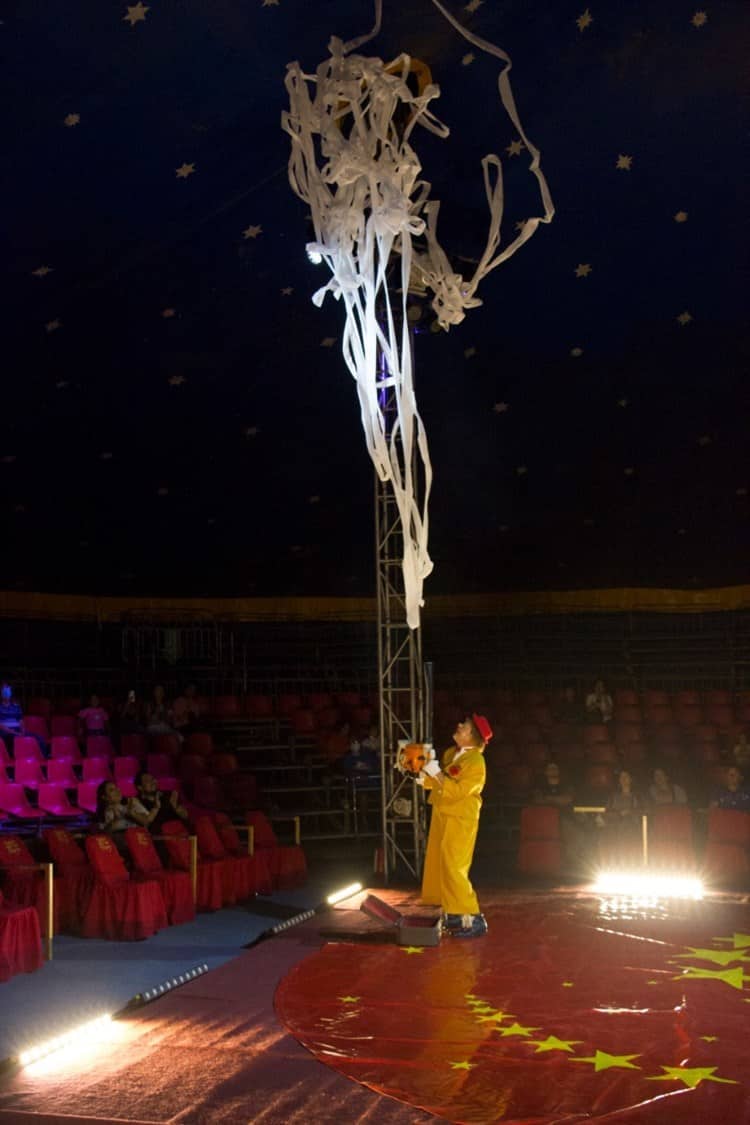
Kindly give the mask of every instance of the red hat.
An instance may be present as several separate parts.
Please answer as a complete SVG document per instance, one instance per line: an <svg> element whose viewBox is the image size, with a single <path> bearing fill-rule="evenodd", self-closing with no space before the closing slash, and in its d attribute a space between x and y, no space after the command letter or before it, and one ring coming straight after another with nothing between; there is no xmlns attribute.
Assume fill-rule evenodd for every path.
<svg viewBox="0 0 750 1125"><path fill-rule="evenodd" d="M493 731L487 718L483 715L474 712L471 717L474 725L485 743L487 743L493 738Z"/></svg>

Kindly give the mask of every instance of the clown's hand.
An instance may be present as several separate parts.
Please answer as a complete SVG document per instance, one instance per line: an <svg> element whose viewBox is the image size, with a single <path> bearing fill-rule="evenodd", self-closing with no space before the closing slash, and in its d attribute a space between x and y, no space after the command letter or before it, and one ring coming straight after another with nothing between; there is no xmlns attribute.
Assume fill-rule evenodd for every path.
<svg viewBox="0 0 750 1125"><path fill-rule="evenodd" d="M424 773L431 777L436 777L441 771L439 762L433 757L431 760L427 761L423 767L423 773Z"/></svg>

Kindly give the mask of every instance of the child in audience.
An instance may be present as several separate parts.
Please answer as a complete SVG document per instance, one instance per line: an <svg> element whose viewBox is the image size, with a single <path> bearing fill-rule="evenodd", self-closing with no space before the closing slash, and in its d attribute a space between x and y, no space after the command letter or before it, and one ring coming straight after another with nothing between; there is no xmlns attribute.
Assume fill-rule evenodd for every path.
<svg viewBox="0 0 750 1125"><path fill-rule="evenodd" d="M78 716L82 723L85 735L106 735L109 721L109 714L101 707L99 698L96 694L92 694L87 707L78 712Z"/></svg>
<svg viewBox="0 0 750 1125"><path fill-rule="evenodd" d="M597 723L609 723L613 717L613 701L602 679L598 679L595 683L592 691L586 696L585 707L589 721Z"/></svg>

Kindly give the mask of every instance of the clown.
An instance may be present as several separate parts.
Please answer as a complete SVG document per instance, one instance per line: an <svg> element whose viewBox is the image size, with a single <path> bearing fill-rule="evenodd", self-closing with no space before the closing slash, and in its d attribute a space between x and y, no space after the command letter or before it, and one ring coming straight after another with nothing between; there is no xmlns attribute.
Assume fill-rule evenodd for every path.
<svg viewBox="0 0 750 1125"><path fill-rule="evenodd" d="M475 713L458 724L453 736L456 745L443 755L442 766L436 761L427 761L423 770L423 784L430 792L429 804L433 807L424 867L421 897L423 902L441 905L444 929L454 937L477 937L487 933L487 923L480 911L476 894L469 879L479 821L486 770L483 752L492 735L492 728L485 716Z"/></svg>

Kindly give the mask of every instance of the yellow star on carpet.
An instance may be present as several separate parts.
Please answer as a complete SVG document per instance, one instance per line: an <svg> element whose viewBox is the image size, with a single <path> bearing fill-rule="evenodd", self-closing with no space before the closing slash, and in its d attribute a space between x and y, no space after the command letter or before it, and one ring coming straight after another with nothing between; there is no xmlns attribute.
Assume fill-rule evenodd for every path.
<svg viewBox="0 0 750 1125"><path fill-rule="evenodd" d="M674 214L674 221L678 223L682 223L686 222L688 218L688 212L681 210Z"/></svg>
<svg viewBox="0 0 750 1125"><path fill-rule="evenodd" d="M524 147L523 141L515 140L504 149L509 156L516 156L520 155Z"/></svg>
<svg viewBox="0 0 750 1125"><path fill-rule="evenodd" d="M595 1072L612 1068L641 1069L633 1064L630 1060L640 1056L639 1054L613 1055L596 1049L595 1055L591 1057L575 1057L570 1061L576 1061L593 1063Z"/></svg>
<svg viewBox="0 0 750 1125"><path fill-rule="evenodd" d="M579 31L583 32L587 28L593 23L593 17L592 17L589 9L587 8L576 20Z"/></svg>
<svg viewBox="0 0 750 1125"><path fill-rule="evenodd" d="M459 1062L450 1062L449 1064L452 1070L463 1070L468 1071L474 1068L475 1064L470 1063L468 1060L466 1060Z"/></svg>
<svg viewBox="0 0 750 1125"><path fill-rule="evenodd" d="M583 278L587 277L591 273L592 267L589 263L579 263L575 270L575 276L578 278Z"/></svg>
<svg viewBox="0 0 750 1125"><path fill-rule="evenodd" d="M707 12L700 10L695 12L691 20L692 25L696 28L700 28L706 24L708 19Z"/></svg>
<svg viewBox="0 0 750 1125"><path fill-rule="evenodd" d="M471 1001L478 1000L478 997L474 994L464 994L464 998L468 1001Z"/></svg>
<svg viewBox="0 0 750 1125"><path fill-rule="evenodd" d="M475 57L473 53L469 52L462 57L461 62L463 66L468 66L474 61Z"/></svg>
<svg viewBox="0 0 750 1125"><path fill-rule="evenodd" d="M693 947L687 947L690 951L691 957L703 960L711 961L722 966L726 966L736 961L745 962L750 961L750 957L744 956L741 950L717 950ZM709 444L701 438L698 444Z"/></svg>
<svg viewBox="0 0 750 1125"><path fill-rule="evenodd" d="M141 0L138 0L135 6L128 6L127 13L123 18L123 22L128 22L132 28L138 22L145 22L146 14L151 8L144 6Z"/></svg>
<svg viewBox="0 0 750 1125"><path fill-rule="evenodd" d="M684 311L675 318L683 326L685 326L691 322L693 318L689 311Z"/></svg>
<svg viewBox="0 0 750 1125"><path fill-rule="evenodd" d="M616 166L617 170L631 170L632 164L632 156L620 154L617 159Z"/></svg>
<svg viewBox="0 0 750 1125"><path fill-rule="evenodd" d="M537 1027L526 1027L515 1022L507 1028L498 1028L497 1030L502 1037L509 1037L513 1036L526 1037L530 1036L532 1032L540 1029Z"/></svg>
<svg viewBox="0 0 750 1125"><path fill-rule="evenodd" d="M535 1053L557 1050L567 1051L572 1053L573 1049L572 1044L577 1044L583 1041L575 1040L565 1041L551 1035L542 1041L529 1041L535 1045Z"/></svg>
<svg viewBox="0 0 750 1125"><path fill-rule="evenodd" d="M63 120L64 125L67 127L74 127L79 123L81 119L79 113L69 113Z"/></svg>
<svg viewBox="0 0 750 1125"><path fill-rule="evenodd" d="M321 340L320 347L330 348L334 346L336 342L336 338L332 337L327 337Z"/></svg>
<svg viewBox="0 0 750 1125"><path fill-rule="evenodd" d="M516 1020L516 1016L511 1013L504 1012L500 1010L493 1010L489 1013L478 1016L476 1023L499 1023L506 1019Z"/></svg>
<svg viewBox="0 0 750 1125"><path fill-rule="evenodd" d="M180 167L176 169L176 177L182 179L186 179L195 172L195 163L183 163Z"/></svg>
<svg viewBox="0 0 750 1125"><path fill-rule="evenodd" d="M566 981L562 982L562 987L566 988L570 988L574 987L574 983L570 981Z"/></svg>
<svg viewBox="0 0 750 1125"><path fill-rule="evenodd" d="M424 951L423 947L407 946L405 947L401 947L402 951L407 954L420 954Z"/></svg>
<svg viewBox="0 0 750 1125"><path fill-rule="evenodd" d="M46 277L49 273L54 271L51 266L43 265L32 271L32 275L41 278Z"/></svg>
<svg viewBox="0 0 750 1125"><path fill-rule="evenodd" d="M291 296L294 291L293 287L289 286L281 289L280 291L283 296Z"/></svg>
<svg viewBox="0 0 750 1125"><path fill-rule="evenodd" d="M350 995L337 997L341 1002L345 1004L353 1004L358 1002L362 998L358 996L351 996Z"/></svg>
<svg viewBox="0 0 750 1125"><path fill-rule="evenodd" d="M721 942L732 942L734 949L750 948L750 934L740 933L735 932L731 937L718 937L713 939L714 941Z"/></svg>
<svg viewBox="0 0 750 1125"><path fill-rule="evenodd" d="M743 975L742 966L730 969L714 970L691 967L687 968L682 975L671 979L684 981L702 979L719 981L741 991L743 987L743 981L750 980L750 976Z"/></svg>
<svg viewBox="0 0 750 1125"><path fill-rule="evenodd" d="M259 234L263 233L262 226L258 225L250 225L243 232L243 239L255 239Z"/></svg>
<svg viewBox="0 0 750 1125"><path fill-rule="evenodd" d="M476 1001L472 1003L474 1014L480 1013L484 1014L496 1011L492 1006L482 1001Z"/></svg>
<svg viewBox="0 0 750 1125"><path fill-rule="evenodd" d="M712 1042L718 1041L718 1036L700 1036L701 1040L711 1043Z"/></svg>
<svg viewBox="0 0 750 1125"><path fill-rule="evenodd" d="M661 1069L666 1073L659 1076L646 1076L647 1080L660 1081L680 1081L690 1088L694 1088L703 1081L710 1081L728 1084L739 1084L736 1080L714 1077L716 1067L696 1068L670 1067L662 1066Z"/></svg>

